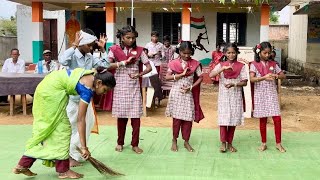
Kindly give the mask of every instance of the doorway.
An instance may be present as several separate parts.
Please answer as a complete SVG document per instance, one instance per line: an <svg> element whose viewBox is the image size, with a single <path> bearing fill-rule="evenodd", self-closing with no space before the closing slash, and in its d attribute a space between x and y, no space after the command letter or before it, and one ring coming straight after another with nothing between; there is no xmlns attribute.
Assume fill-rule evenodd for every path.
<svg viewBox="0 0 320 180"><path fill-rule="evenodd" d="M88 28L92 30L99 39L100 32L101 33L106 33L106 15L104 11L84 11L83 17L84 19L84 28Z"/></svg>
<svg viewBox="0 0 320 180"><path fill-rule="evenodd" d="M46 50L51 50L52 54L52 59L56 60L58 58L58 54L57 37L57 19L44 19L43 22L43 49Z"/></svg>

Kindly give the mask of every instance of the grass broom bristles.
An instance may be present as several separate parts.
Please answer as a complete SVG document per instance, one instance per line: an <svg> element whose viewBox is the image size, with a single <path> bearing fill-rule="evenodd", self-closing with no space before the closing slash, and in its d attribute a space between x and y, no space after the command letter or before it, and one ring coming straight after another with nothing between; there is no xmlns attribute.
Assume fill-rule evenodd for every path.
<svg viewBox="0 0 320 180"><path fill-rule="evenodd" d="M87 160L88 161L92 164L94 168L98 170L101 174L106 175L118 176L122 175L124 175L120 173L115 171L104 164L96 159L90 156ZM80 153L82 153L82 152L79 147L77 147L77 151Z"/></svg>

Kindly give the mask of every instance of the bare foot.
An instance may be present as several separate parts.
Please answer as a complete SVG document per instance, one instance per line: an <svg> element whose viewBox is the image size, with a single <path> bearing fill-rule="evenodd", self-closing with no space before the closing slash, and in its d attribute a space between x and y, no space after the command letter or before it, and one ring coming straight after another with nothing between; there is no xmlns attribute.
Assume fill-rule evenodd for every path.
<svg viewBox="0 0 320 180"><path fill-rule="evenodd" d="M172 144L171 151L177 152L178 151L177 140L172 140Z"/></svg>
<svg viewBox="0 0 320 180"><path fill-rule="evenodd" d="M277 145L276 143L276 149L277 149L282 153L286 152L286 151L279 142Z"/></svg>
<svg viewBox="0 0 320 180"><path fill-rule="evenodd" d="M260 150L261 152L266 150L267 149L267 145L265 143L261 143L263 144L258 148L259 152Z"/></svg>
<svg viewBox="0 0 320 180"><path fill-rule="evenodd" d="M13 173L16 174L23 174L27 176L36 176L37 174L32 172L31 170L30 172L30 169L22 167L23 166L17 165L17 167L13 169Z"/></svg>
<svg viewBox="0 0 320 180"><path fill-rule="evenodd" d="M115 149L115 151L122 152L123 150L123 146L121 145L117 145Z"/></svg>
<svg viewBox="0 0 320 180"><path fill-rule="evenodd" d="M236 148L231 145L233 144L228 144L228 150L233 153L233 152L237 152L237 149Z"/></svg>
<svg viewBox="0 0 320 180"><path fill-rule="evenodd" d="M225 153L227 151L226 144L225 142L222 142L220 149L221 154L222 153Z"/></svg>
<svg viewBox="0 0 320 180"><path fill-rule="evenodd" d="M138 154L140 154L144 151L141 149L137 146L133 147L132 146L132 150Z"/></svg>
<svg viewBox="0 0 320 180"><path fill-rule="evenodd" d="M188 141L185 141L184 143L184 147L190 152L194 152L194 150L191 146Z"/></svg>
<svg viewBox="0 0 320 180"><path fill-rule="evenodd" d="M79 162L70 157L69 160L69 166L71 167L75 167L82 166L82 163Z"/></svg>
<svg viewBox="0 0 320 180"><path fill-rule="evenodd" d="M62 173L58 173L58 178L61 179L76 179L83 178L84 175L82 174L80 174L74 171L70 170L66 171L68 172Z"/></svg>

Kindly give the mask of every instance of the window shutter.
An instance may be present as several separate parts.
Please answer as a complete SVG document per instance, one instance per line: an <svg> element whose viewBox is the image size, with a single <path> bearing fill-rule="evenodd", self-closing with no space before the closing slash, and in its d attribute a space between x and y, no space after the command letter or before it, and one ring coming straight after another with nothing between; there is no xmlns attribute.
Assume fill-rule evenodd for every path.
<svg viewBox="0 0 320 180"><path fill-rule="evenodd" d="M228 43L237 39L238 39L237 45L241 46L245 46L246 44L246 38L247 18L247 14L245 13L218 13L217 16L217 33L216 42L219 43L224 42Z"/></svg>
<svg viewBox="0 0 320 180"><path fill-rule="evenodd" d="M157 31L161 36L163 33L162 27L163 25L163 20L162 13L153 13L152 16L152 31Z"/></svg>
<svg viewBox="0 0 320 180"><path fill-rule="evenodd" d="M163 37L166 35L170 36L172 45L173 44L177 44L178 42L179 37L178 36L178 23L181 23L181 13L152 13L152 31L157 31L159 34L159 41L161 42L163 41Z"/></svg>
<svg viewBox="0 0 320 180"><path fill-rule="evenodd" d="M246 44L246 37L247 21L247 15L246 13L242 13L240 17L239 15L239 41L238 45L241 46L245 46Z"/></svg>

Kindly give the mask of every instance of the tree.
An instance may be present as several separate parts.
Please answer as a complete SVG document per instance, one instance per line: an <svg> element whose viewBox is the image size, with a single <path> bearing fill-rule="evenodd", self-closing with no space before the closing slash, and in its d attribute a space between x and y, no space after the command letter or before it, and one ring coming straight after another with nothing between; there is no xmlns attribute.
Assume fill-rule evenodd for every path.
<svg viewBox="0 0 320 180"><path fill-rule="evenodd" d="M280 15L276 12L275 11L271 11L270 14L269 20L271 24L278 24L279 23L279 19Z"/></svg>
<svg viewBox="0 0 320 180"><path fill-rule="evenodd" d="M5 33L7 35L11 35L16 36L17 34L17 28L16 21L14 17L12 17L12 18L8 20L6 19L4 19L0 20L0 28L1 26L0 30L1 28Z"/></svg>

